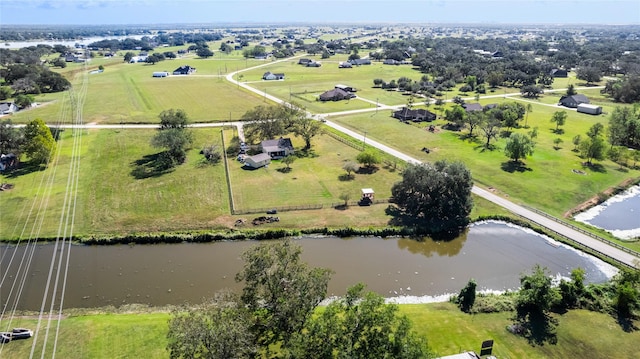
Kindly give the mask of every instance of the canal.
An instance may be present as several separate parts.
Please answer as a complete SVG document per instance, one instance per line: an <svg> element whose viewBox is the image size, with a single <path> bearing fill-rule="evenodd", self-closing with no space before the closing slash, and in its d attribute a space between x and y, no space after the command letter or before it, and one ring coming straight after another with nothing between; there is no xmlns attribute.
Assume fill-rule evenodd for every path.
<svg viewBox="0 0 640 359"><path fill-rule="evenodd" d="M545 266L553 276L568 277L572 269L580 267L586 270L586 282L604 282L616 272L615 268L599 260L523 228L500 222L484 222L471 226L466 233L451 241L419 241L403 238L358 237L346 239L331 237L305 237L294 240L303 247L303 259L311 265L329 268L334 271L327 295L342 295L349 286L362 281L370 289L386 297L394 297L400 302L421 302L445 299L448 294L457 293L472 277L477 281L479 290L500 291L518 289L520 274L527 273L537 264ZM254 241L223 242L196 244L87 246L72 245L64 307L96 307L137 303L156 305L195 303L223 288L240 289L233 276L244 266L240 256L247 248L258 243ZM17 309L38 310L41 304L54 245L36 245L28 273L17 305ZM27 246L1 246L0 267L4 279L0 292L2 302L13 306L21 277L17 272L19 260L15 259L10 265L9 257L22 258Z"/></svg>

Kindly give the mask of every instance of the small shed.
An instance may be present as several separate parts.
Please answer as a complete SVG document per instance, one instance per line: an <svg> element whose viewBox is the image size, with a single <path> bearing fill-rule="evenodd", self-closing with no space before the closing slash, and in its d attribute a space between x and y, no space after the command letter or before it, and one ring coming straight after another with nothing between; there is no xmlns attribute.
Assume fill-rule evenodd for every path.
<svg viewBox="0 0 640 359"><path fill-rule="evenodd" d="M247 167L256 169L265 166L269 164L271 160L271 156L269 154L265 153L261 153L256 155L248 157L245 158L244 165Z"/></svg>
<svg viewBox="0 0 640 359"><path fill-rule="evenodd" d="M594 115L598 115L602 114L602 108L601 106L583 103L582 103L577 106L577 112Z"/></svg>

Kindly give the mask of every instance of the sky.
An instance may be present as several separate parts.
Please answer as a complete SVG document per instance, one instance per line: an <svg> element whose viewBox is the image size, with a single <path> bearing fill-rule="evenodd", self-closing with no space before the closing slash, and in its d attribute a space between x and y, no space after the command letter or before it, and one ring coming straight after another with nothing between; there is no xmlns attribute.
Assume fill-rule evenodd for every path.
<svg viewBox="0 0 640 359"><path fill-rule="evenodd" d="M274 24L293 23L343 23L347 24L366 23L419 23L423 24L438 23L533 24L640 24L640 0L427 0L207 0L0 0L0 27L13 24L44 25L163 24L270 23Z"/></svg>

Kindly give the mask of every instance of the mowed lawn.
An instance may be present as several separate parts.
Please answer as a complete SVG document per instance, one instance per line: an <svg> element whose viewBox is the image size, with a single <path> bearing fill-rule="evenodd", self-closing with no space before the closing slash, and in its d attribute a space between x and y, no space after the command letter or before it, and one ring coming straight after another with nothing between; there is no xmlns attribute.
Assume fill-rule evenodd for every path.
<svg viewBox="0 0 640 359"><path fill-rule="evenodd" d="M391 185L401 179L399 171L387 168L381 163L372 174L357 173L350 179L346 178L346 172L342 168L346 161L355 161L359 151L338 141L327 135L320 135L312 138L312 156L297 158L290 166L290 171L286 172L286 165L279 160L275 160L267 167L251 170L242 169L242 164L233 158L228 159L233 196L236 209L241 210L287 206L324 205L337 204L343 201L339 198L343 194L348 194L352 202L360 198L362 188L374 188L377 198L386 199L391 196ZM304 140L291 136L295 149L304 148Z"/></svg>
<svg viewBox="0 0 640 359"><path fill-rule="evenodd" d="M160 151L149 144L155 130L97 130L85 131L82 137L82 152L76 208L74 234L114 234L212 228L216 227L219 220L229 214L228 193L223 164L202 167L199 163L202 157L198 152L205 145L222 143L220 129L194 129L195 142L186 162L167 173L155 173L150 169L153 164L153 156ZM28 236L30 229L39 218L35 215L41 206L44 217L41 230L36 236L51 236L56 234L66 190L67 178L70 166L71 131L65 131L61 143L61 153L57 166L50 166L45 170L2 179L15 185L13 189L2 193L2 215L0 219L0 238L7 239ZM27 228L26 234L21 234L23 227Z"/></svg>
<svg viewBox="0 0 640 359"><path fill-rule="evenodd" d="M404 124L391 117L391 111L385 111L347 116L335 116L330 119L361 133L367 132L367 137L383 143L423 161L431 162L443 159L463 161L471 170L474 178L482 184L508 196L515 201L541 209L558 216L605 189L640 175L638 170L621 169L619 165L607 160L597 162L596 168L582 166L583 161L573 149L572 138L579 134L585 139L588 128L597 122L607 124L608 116L593 116L566 110L568 117L562 134L554 134L555 125L550 120L554 112L560 109L534 104L527 121L528 129L521 128L513 131L526 133L537 127L538 133L534 155L525 160L525 166L514 167L504 153L506 138L491 141L496 147L492 150L487 150L483 147L485 140L480 129L473 130L478 137L474 140L465 139L468 128L458 133L440 128L446 121L440 120L434 122L438 131L433 133L426 130L428 123L416 124ZM481 100L481 104L496 103L513 100L499 98ZM558 150L554 149L554 138L559 138L563 141ZM424 147L431 149L429 155L420 150ZM573 170L584 171L585 175L573 173ZM432 105L431 110L439 113Z"/></svg>
<svg viewBox="0 0 640 359"><path fill-rule="evenodd" d="M482 341L489 339L494 340L493 355L499 358L606 358L631 359L637 357L637 344L640 339L640 331L624 332L610 315L582 310L573 310L563 315L553 314L558 319L557 344L531 345L527 340L507 332L505 328L512 323L512 312L469 315L462 312L451 303L400 305L400 313L408 316L413 323L413 328L421 337L426 337L431 348L439 356L449 355L467 351L479 352ZM61 321L56 356L66 358L168 358L170 353L166 350L169 313L143 313L139 314L103 314L68 317ZM3 358L24 358L29 356L33 339L15 341L4 345L1 353ZM37 324L35 319L14 319L13 326L35 328ZM41 356L45 328L44 324L38 336L38 344L35 348L35 355ZM45 355L51 356L56 321L53 322Z"/></svg>
<svg viewBox="0 0 640 359"><path fill-rule="evenodd" d="M217 55L209 59L194 58L167 60L155 64L108 62L103 73L90 74L86 98L83 109L83 122L88 123L104 123L109 124L132 123L159 123L158 116L161 111L173 108L185 109L192 122L220 122L240 119L245 112L259 103L259 97L228 82L224 77L227 73L261 63L225 55ZM59 123L64 106L70 106L70 95L63 93L36 96L35 100L46 105L12 115L11 120L16 123L23 123L35 118L40 118L49 124ZM181 65L189 65L197 69L196 73L186 76L170 76L166 78L153 78L152 73L156 71L166 71L171 73ZM76 91L80 89L81 80L85 71L76 67L67 72ZM97 68L97 63L104 60L98 59L90 68Z"/></svg>
<svg viewBox="0 0 640 359"><path fill-rule="evenodd" d="M290 100L315 113L325 113L358 109L374 108L376 101L381 105L401 105L406 103L408 97L397 91L388 91L378 88L374 88L373 79L380 78L388 82L403 77L408 77L417 81L422 77L421 73L415 70L409 65L395 66L373 61L371 65L365 65L343 69L338 67L339 62L348 60L346 55L332 57L328 59L321 59L319 55L311 56L302 56L322 63L322 67L307 67L298 64L297 58L241 73L241 81L249 82L249 85L261 91L288 101ZM356 99L334 102L323 102L315 100L321 93L333 89L337 83L357 88L356 96L372 102L363 101ZM285 79L280 81L262 81L262 75L267 71L285 74Z"/></svg>

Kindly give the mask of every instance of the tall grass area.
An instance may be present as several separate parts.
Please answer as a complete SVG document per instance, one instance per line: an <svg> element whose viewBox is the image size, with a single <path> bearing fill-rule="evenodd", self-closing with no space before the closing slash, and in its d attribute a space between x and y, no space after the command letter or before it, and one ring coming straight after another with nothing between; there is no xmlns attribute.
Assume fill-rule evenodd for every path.
<svg viewBox="0 0 640 359"><path fill-rule="evenodd" d="M417 333L427 338L430 346L437 355L448 355L470 350L480 352L481 341L489 339L494 339L493 355L499 358L635 358L637 354L637 344L640 340L640 331L624 332L612 317L606 314L591 312L584 310L572 310L562 315L553 315L559 322L557 333L558 341L555 345L532 346L524 339L508 332L505 327L511 324L512 312L470 315L463 313L452 303L400 305L400 312L410 318ZM166 350L169 313L142 313L138 314L103 314L67 317L61 321L56 357L67 358L168 358L170 354ZM25 358L29 356L33 339L13 341L3 346L1 354L4 359ZM36 319L14 319L13 327L36 328ZM35 355L40 356L42 348L41 341L44 337L44 330L38 336L39 343L36 347ZM48 344L46 356L51 356L52 344Z"/></svg>
<svg viewBox="0 0 640 359"><path fill-rule="evenodd" d="M97 130L85 131L82 136L82 152L76 209L75 234L120 234L191 229L209 229L217 227L220 218L229 213L228 194L223 164L200 166L201 155L197 152L206 144L222 144L220 128L194 130L195 138L193 149L189 151L187 161L168 173L145 172L144 167L151 164L150 157L161 151L149 145L155 130ZM52 236L56 233L65 192L66 179L69 170L71 139L71 131L65 131L59 144L61 153L59 162L56 166L50 165L46 170L33 172L12 178L2 177L2 182L14 183L15 188L2 193L2 215L0 219L0 238L13 239L20 235L23 227L27 229L25 237L38 218L34 214L27 216L37 192L50 191L43 208L46 212L39 236ZM41 185L42 178L50 175L55 176L54 184L50 190Z"/></svg>

